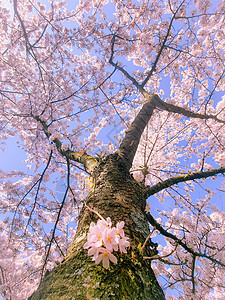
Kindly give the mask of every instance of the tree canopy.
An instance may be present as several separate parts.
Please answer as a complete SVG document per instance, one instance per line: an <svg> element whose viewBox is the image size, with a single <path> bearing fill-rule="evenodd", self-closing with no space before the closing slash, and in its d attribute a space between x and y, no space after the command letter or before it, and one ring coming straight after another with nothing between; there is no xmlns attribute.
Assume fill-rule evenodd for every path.
<svg viewBox="0 0 225 300"><path fill-rule="evenodd" d="M14 157L23 153L23 165L15 165L12 170L1 169L0 206L1 211L0 228L0 272L1 294L5 299L25 299L36 289L46 270L51 270L66 254L73 240L80 211L85 204L85 198L94 185L94 167L108 155L115 153L126 162L129 171L140 184L149 202L146 209L151 231L151 238L158 243L158 254L150 258L155 273L169 299L222 299L224 291L225 243L225 214L223 210L225 159L225 67L225 2L205 0L102 0L58 1L12 0L7 2L0 0L0 98L0 128L1 150L7 149L10 137L16 141L20 150L14 149Z"/></svg>

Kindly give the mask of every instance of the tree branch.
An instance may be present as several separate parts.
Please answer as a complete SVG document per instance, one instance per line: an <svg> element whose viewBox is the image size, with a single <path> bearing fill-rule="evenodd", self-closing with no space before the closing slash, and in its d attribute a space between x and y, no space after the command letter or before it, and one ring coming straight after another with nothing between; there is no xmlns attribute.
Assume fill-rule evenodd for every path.
<svg viewBox="0 0 225 300"><path fill-rule="evenodd" d="M219 265L225 267L225 264L212 257L205 254L196 252L185 244L182 240L178 238L174 235L165 230L153 217L149 212L146 216L150 224L158 230L163 236L173 239L178 245L182 246L185 250L193 255L193 256L198 257L206 258L207 259L214 263Z"/></svg>
<svg viewBox="0 0 225 300"><path fill-rule="evenodd" d="M173 177L158 183L153 186L147 186L145 189L144 194L145 192L145 197L147 198L152 195L153 195L158 192L174 185L181 182L184 182L197 179L206 178L219 174L224 174L225 172L225 167L221 167L221 168L209 170L204 172L202 171L190 174L187 174Z"/></svg>
<svg viewBox="0 0 225 300"><path fill-rule="evenodd" d="M191 274L192 288L192 293L195 294L195 271L196 257L197 256L193 255L192 265Z"/></svg>
<svg viewBox="0 0 225 300"><path fill-rule="evenodd" d="M159 51L153 64L151 69L142 83L141 86L144 87L147 83L151 76L152 76L153 72L155 72L157 64L159 60L163 50L164 50L165 46L166 43L170 33L174 19L175 19L175 15L174 15L171 20L169 26L168 31L167 29L167 33L164 39Z"/></svg>
<svg viewBox="0 0 225 300"><path fill-rule="evenodd" d="M111 42L111 54L109 62L114 68L120 70L134 85L145 98L148 101L143 106L141 110L135 119L126 133L124 138L119 148L118 153L126 162L129 169L131 168L134 157L142 134L153 113L153 112L156 107L160 109L179 114L189 117L207 120L212 119L218 122L225 124L225 121L217 118L217 116L211 115L200 114L166 102L162 101L158 95L149 93L144 89L143 84L141 85L137 82L135 78L133 77L125 70L116 63L113 62L114 47L116 36L114 35Z"/></svg>
<svg viewBox="0 0 225 300"><path fill-rule="evenodd" d="M93 157L92 156L87 154L87 153L78 152L70 150L63 150L61 141L57 138L53 139L53 141L59 153L67 159L77 162L83 165L86 171L91 174L97 164L97 160ZM52 134L49 132L47 124L46 125L45 121L41 120L39 116L35 116L34 119L39 122L42 126L45 134L48 139L50 138Z"/></svg>
<svg viewBox="0 0 225 300"><path fill-rule="evenodd" d="M123 140L117 152L122 159L126 162L129 169L131 168L134 157L142 134L153 113L153 112L156 107L156 99L160 97L154 94L151 95L149 95L148 102L145 103L140 111L132 123L130 127L127 131Z"/></svg>
<svg viewBox="0 0 225 300"><path fill-rule="evenodd" d="M182 1L178 8L177 8L175 12L171 11L173 14L173 15L170 22L169 26L167 30L167 32L164 38L159 51L156 57L151 69L144 80L141 85L141 87L143 87L145 86L152 75L155 70L156 72L156 67L162 53L166 46L166 43L170 34L173 23L173 22L176 18L176 15L177 13L180 9L185 1Z"/></svg>
<svg viewBox="0 0 225 300"><path fill-rule="evenodd" d="M178 106L162 101L159 96L155 94L151 94L146 91L139 85L139 89L144 97L146 98L147 102L145 103L133 122L130 127L127 131L123 140L119 148L118 153L126 162L130 170L134 157L142 134L144 130L152 115L155 108L160 108L167 111L183 115L188 117L202 119L206 120L211 119L221 123L225 124L225 121L222 120L213 115L207 115L196 113ZM204 177L198 177L203 179ZM213 176L212 174L208 176Z"/></svg>
<svg viewBox="0 0 225 300"><path fill-rule="evenodd" d="M43 278L44 270L48 260L49 254L50 256L51 247L55 239L55 234L57 229L57 225L60 219L60 216L66 200L69 189L70 183L70 165L68 157L67 159L67 185L62 202L61 202L57 216L57 218L55 222L54 227L52 231L51 239L48 245L46 246L48 247L47 254L46 254L44 263L42 269L41 275L41 279Z"/></svg>
<svg viewBox="0 0 225 300"><path fill-rule="evenodd" d="M119 63L115 63L113 62L114 48L115 40L117 36L114 34L111 41L111 55L109 61L109 62L114 68L119 70L130 80L131 80L135 87L140 91L144 90L143 89L140 84L136 81L136 79L132 76L122 67L117 64Z"/></svg>
<svg viewBox="0 0 225 300"><path fill-rule="evenodd" d="M13 0L14 10L15 16L17 16L19 20L20 24L22 28L23 34L25 40L26 50L31 56L35 61L38 67L40 74L43 85L44 90L46 91L45 86L45 84L42 72L42 68L39 62L33 49L33 46L30 44L26 29L23 21L18 11L17 4L17 0Z"/></svg>
<svg viewBox="0 0 225 300"><path fill-rule="evenodd" d="M192 117L190 118L206 119L204 120L212 119L218 122L225 124L225 121L217 118L217 116L212 115L200 114L183 108L163 101L158 97L157 100L157 107L167 111L179 114L182 114L183 116ZM145 95L147 94L146 92ZM149 96L150 98L150 95Z"/></svg>

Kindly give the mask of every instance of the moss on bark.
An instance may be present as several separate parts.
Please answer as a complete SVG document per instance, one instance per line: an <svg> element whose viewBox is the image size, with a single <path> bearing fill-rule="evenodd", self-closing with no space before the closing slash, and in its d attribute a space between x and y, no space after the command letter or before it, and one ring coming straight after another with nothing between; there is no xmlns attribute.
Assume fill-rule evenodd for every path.
<svg viewBox="0 0 225 300"><path fill-rule="evenodd" d="M165 299L162 290L159 285L151 268L150 262L143 259L138 250L138 243L143 244L149 233L148 223L144 212L145 204L142 185L136 181L130 174L121 160L117 155L110 155L100 162L94 173L94 184L93 189L87 197L87 205L96 210L105 218L110 217L115 225L119 221L125 220L125 233L130 239L131 246L127 254L122 254L116 253L118 260L117 264L110 264L110 268L107 270L102 267L102 264L96 265L87 254L87 251L83 249L90 223L97 220L97 216L84 207L81 213L77 231L74 241L64 260L60 264L44 277L38 289L30 298L31 300L44 299L79 299L83 300L88 299L141 299L156 300ZM144 255L151 256L151 249L146 247Z"/></svg>

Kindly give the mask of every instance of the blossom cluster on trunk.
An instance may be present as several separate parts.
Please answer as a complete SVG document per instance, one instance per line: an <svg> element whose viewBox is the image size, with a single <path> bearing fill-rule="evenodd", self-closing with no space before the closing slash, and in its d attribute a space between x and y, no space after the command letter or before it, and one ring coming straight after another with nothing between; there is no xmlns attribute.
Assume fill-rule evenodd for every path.
<svg viewBox="0 0 225 300"><path fill-rule="evenodd" d="M118 259L111 252L120 250L120 253L127 253L125 248L131 246L128 240L129 238L125 236L123 228L125 224L124 221L117 223L115 227L111 227L112 225L111 219L109 217L105 220L98 220L96 225L93 221L90 225L89 234L88 232L87 241L84 245L84 249L88 249L88 255L91 256L93 255L92 259L97 265L102 261L104 268L109 269L109 261L110 261L116 264Z"/></svg>

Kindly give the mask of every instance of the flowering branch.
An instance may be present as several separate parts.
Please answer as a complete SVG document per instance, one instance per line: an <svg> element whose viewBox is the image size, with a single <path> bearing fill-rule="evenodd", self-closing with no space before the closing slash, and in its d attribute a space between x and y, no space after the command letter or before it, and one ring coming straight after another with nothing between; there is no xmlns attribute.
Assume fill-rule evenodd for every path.
<svg viewBox="0 0 225 300"><path fill-rule="evenodd" d="M225 124L225 121L220 119L218 119L216 115L204 114L197 113L192 111L173 104L162 101L158 96L157 101L157 107L163 110L167 110L166 111L175 113L192 118L196 118L205 120L209 120L209 119L217 121L217 122ZM147 96L148 93L145 93L147 97L150 97L152 95Z"/></svg>
<svg viewBox="0 0 225 300"><path fill-rule="evenodd" d="M225 125L225 121L218 118L214 115L202 114L186 109L182 107L167 103L160 99L158 95L149 93L143 88L151 76L154 70L155 66L153 64L153 67L141 85L137 80L132 76L122 67L117 63L116 64L113 60L115 49L114 49L116 38L120 38L118 35L114 34L111 40L111 53L110 57L109 62L115 69L117 69L125 75L145 98L147 101L143 106L131 125L131 126L127 131L118 151L117 151L120 156L125 160L127 164L129 169L131 168L136 151L142 134L152 115L155 108L157 108L182 115L191 118L196 118L204 120L214 120ZM170 23L168 31L161 48L156 59L155 64L156 64L162 52L170 32L173 20L178 10L174 14L174 15Z"/></svg>
<svg viewBox="0 0 225 300"><path fill-rule="evenodd" d="M53 153L51 149L49 156L48 161L42 173L38 179L38 180L35 181L16 206L16 207L12 220L11 224L10 239L11 237L12 229L14 225L16 215L18 211L19 207L27 196L30 194L37 184L37 189L35 195L33 206L29 215L25 231L25 233L30 222L37 203L37 200L40 188L43 181L44 176L50 164L52 157L52 155Z"/></svg>
<svg viewBox="0 0 225 300"><path fill-rule="evenodd" d="M148 236L145 241L143 245L140 250L140 253L142 253L149 239L155 230L156 229L155 226Z"/></svg>
<svg viewBox="0 0 225 300"><path fill-rule="evenodd" d="M63 149L63 145L62 143L57 137L53 138L52 139L52 134L49 132L48 127L48 126L45 121L44 121L38 116L33 116L35 120L41 124L43 128L43 130L47 138L51 140L55 144L57 149L60 154L70 160L75 161L82 164L85 168L85 169L88 173L92 173L92 172L97 164L97 160L89 154L80 152L73 151L68 149L66 150Z"/></svg>
<svg viewBox="0 0 225 300"><path fill-rule="evenodd" d="M166 46L166 43L170 34L172 26L176 16L177 11L178 11L183 3L183 1L178 8L171 19L168 29L161 46L156 57L151 69L142 83L141 86L144 87L147 83L150 78L153 74L153 72L155 72L157 64L161 56L163 51Z"/></svg>
<svg viewBox="0 0 225 300"><path fill-rule="evenodd" d="M173 254L176 250L177 248L177 244L176 246L171 252L167 254L162 256L158 255L156 255L149 257L145 257L144 255L143 259L152 259L150 260L156 259L160 259L160 260L164 258L168 257Z"/></svg>
<svg viewBox="0 0 225 300"><path fill-rule="evenodd" d="M130 127L126 132L125 136L117 152L118 152L119 156L123 158L123 160L125 160L127 164L129 169L131 168L133 160L137 150L141 136L152 115L154 110L156 107L156 99L160 97L154 94L151 95L149 95L149 97L148 102L145 103L136 117L132 123Z"/></svg>
<svg viewBox="0 0 225 300"><path fill-rule="evenodd" d="M153 217L149 212L146 216L150 224L156 228L163 236L173 239L179 245L183 247L183 248L194 256L196 257L200 257L205 258L211 261L216 264L221 265L219 266L225 267L225 264L212 257L202 253L199 253L195 251L186 245L182 240L178 238L174 235L165 230Z"/></svg>
<svg viewBox="0 0 225 300"><path fill-rule="evenodd" d="M55 222L54 227L52 231L51 239L48 245L46 246L48 247L47 254L46 254L44 263L42 269L41 278L43 277L44 271L45 266L46 266L49 255L50 255L51 247L55 240L55 235L57 228L58 223L60 219L60 216L66 200L69 189L70 183L70 168L69 161L67 158L67 185L62 202L61 202L57 216L57 218Z"/></svg>
<svg viewBox="0 0 225 300"><path fill-rule="evenodd" d="M114 47L116 38L119 38L119 36L114 34L111 41L111 55L109 61L110 64L116 69L117 69L123 73L127 78L131 80L134 85L138 90L142 90L142 89L141 85L137 82L135 78L128 73L123 67L119 66L119 64L114 62L113 63Z"/></svg>
<svg viewBox="0 0 225 300"><path fill-rule="evenodd" d="M225 172L225 167L221 167L221 168L209 170L204 172L202 171L190 174L186 174L178 176L176 176L160 182L150 187L151 186L147 186L145 189L144 194L145 192L145 197L147 198L152 195L161 191L178 183L198 179L211 177L218 174L224 174Z"/></svg>

